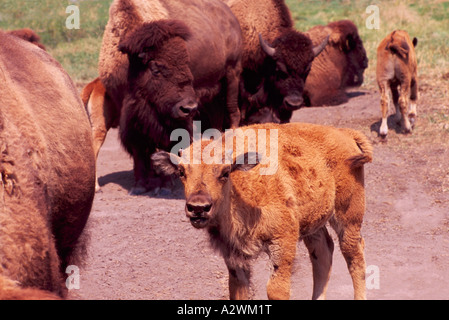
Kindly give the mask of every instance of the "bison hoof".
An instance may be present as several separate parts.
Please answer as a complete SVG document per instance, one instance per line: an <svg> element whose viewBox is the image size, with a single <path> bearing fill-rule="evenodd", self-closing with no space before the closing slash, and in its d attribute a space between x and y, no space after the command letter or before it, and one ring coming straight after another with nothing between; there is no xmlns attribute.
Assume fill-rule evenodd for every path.
<svg viewBox="0 0 449 320"><path fill-rule="evenodd" d="M131 189L128 194L131 195L140 195L147 192L146 188L140 186L136 186L132 188Z"/></svg>

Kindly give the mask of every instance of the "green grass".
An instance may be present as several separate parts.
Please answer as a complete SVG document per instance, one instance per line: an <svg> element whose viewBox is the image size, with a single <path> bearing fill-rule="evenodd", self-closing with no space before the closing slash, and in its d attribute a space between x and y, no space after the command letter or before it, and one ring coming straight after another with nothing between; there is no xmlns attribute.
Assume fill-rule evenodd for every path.
<svg viewBox="0 0 449 320"><path fill-rule="evenodd" d="M297 30L304 31L318 24L326 24L331 21L350 18L357 25L371 63L366 73L366 85L373 85L375 78L376 49L379 42L390 32L395 29L406 29L411 36L419 39L417 50L420 75L431 78L439 78L444 74L449 73L449 46L447 42L449 38L449 2L416 0L395 0L391 1L365 0L361 1L341 0L286 0L296 24ZM96 76L99 50L104 29L108 19L108 11L112 0L0 0L0 28L9 30L26 27L34 29L41 37L49 52L59 61L76 82L86 82ZM366 27L366 20L369 15L365 11L367 6L372 4L377 5L380 11L380 30L371 30ZM65 22L69 15L66 11L67 5L78 5L80 12L80 29L66 29Z"/></svg>
<svg viewBox="0 0 449 320"><path fill-rule="evenodd" d="M58 60L76 82L87 82L97 76L97 66L102 37L108 18L109 7L112 0L88 0L78 1L56 0L0 0L0 28L7 30L17 29L27 27L36 31L49 52ZM80 29L68 29L65 22L72 12L66 13L66 8L70 5L75 5L79 7L80 17Z"/></svg>
<svg viewBox="0 0 449 320"><path fill-rule="evenodd" d="M448 43L449 35L449 2L438 1L408 0L381 1L371 0L360 1L338 0L328 1L286 0L295 21L295 26L299 31L304 31L318 24L324 25L332 21L344 19L350 19L356 24L365 47L370 63L366 75L365 85L373 85L375 78L375 66L377 46L386 35L396 29L406 30L412 38L417 37L419 42L416 49L418 61L420 77L429 78L439 78L449 72L449 47ZM370 29L366 27L366 21L370 14L366 13L366 9L370 4L379 6L380 29Z"/></svg>

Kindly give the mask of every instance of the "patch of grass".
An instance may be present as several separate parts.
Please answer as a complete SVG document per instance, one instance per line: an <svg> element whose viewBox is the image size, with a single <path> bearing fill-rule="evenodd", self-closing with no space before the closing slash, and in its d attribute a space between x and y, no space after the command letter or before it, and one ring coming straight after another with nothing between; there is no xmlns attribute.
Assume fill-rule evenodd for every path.
<svg viewBox="0 0 449 320"><path fill-rule="evenodd" d="M50 54L59 61L75 82L85 82L97 76L97 65L102 36L109 16L109 7L113 0L0 0L0 29L10 30L24 28L30 28L36 31ZM80 29L70 29L66 27L66 21L72 13L71 11L66 12L66 8L70 5L79 7Z"/></svg>
<svg viewBox="0 0 449 320"><path fill-rule="evenodd" d="M449 2L435 0L431 1L416 0L368 1L331 0L327 1L303 0L285 0L290 9L295 22L295 27L299 30L304 31L318 24L326 24L332 21L344 19L350 19L356 24L365 47L370 63L365 73L366 77L365 86L371 87L375 85L375 67L377 46L384 37L395 29L404 29L410 34L411 38L418 37L418 45L416 49L419 69L419 76L424 75L429 78L440 78L449 72L449 47L447 41L449 37ZM366 8L370 5L375 5L379 7L380 29L369 29L366 25L366 20L372 13L366 13Z"/></svg>

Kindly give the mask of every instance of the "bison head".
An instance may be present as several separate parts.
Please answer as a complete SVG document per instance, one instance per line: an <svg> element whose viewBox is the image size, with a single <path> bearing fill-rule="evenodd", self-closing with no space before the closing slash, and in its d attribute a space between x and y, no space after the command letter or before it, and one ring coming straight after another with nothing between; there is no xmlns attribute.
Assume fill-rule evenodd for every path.
<svg viewBox="0 0 449 320"><path fill-rule="evenodd" d="M327 43L327 38L319 45L313 47L311 40L303 34L292 30L283 33L280 37L276 38L272 45L268 44L259 34L259 38L261 47L268 57L268 69L270 81L267 83L271 88L275 88L275 92L272 92L272 99L276 107L290 111L298 110L303 105L303 93L305 81L307 76L310 71L313 59L323 50Z"/></svg>
<svg viewBox="0 0 449 320"><path fill-rule="evenodd" d="M191 223L195 228L214 227L219 226L223 210L230 210L232 173L236 171L247 171L254 167L258 164L257 153L246 153L237 158L226 163L226 161L219 161L212 163L202 160L195 164L195 149L199 145L199 152L203 152L206 147L210 147L210 143L222 143L221 139L216 141L198 141L191 145L188 150L184 151L181 157L175 155L164 151L160 151L153 154L151 158L155 169L166 174L177 174L184 185L184 189L186 201L185 212ZM226 152L223 154L219 153L218 157L224 159Z"/></svg>
<svg viewBox="0 0 449 320"><path fill-rule="evenodd" d="M338 48L346 58L347 64L347 68L344 73L344 78L342 81L342 87L349 87L360 86L363 82L364 78L363 77L364 70L368 67L368 60L364 46L358 32L357 28L353 22L349 20L342 20L334 22L328 24L328 27L331 28L332 32L330 36L329 43L333 46Z"/></svg>
<svg viewBox="0 0 449 320"><path fill-rule="evenodd" d="M145 99L157 111L158 117L184 120L192 116L197 107L197 98L193 86L193 76L189 67L189 56L185 43L190 36L189 28L182 22L174 20L161 20L143 24L125 35L119 43L119 50L128 55L129 63L128 80L130 84L129 88L137 98Z"/></svg>

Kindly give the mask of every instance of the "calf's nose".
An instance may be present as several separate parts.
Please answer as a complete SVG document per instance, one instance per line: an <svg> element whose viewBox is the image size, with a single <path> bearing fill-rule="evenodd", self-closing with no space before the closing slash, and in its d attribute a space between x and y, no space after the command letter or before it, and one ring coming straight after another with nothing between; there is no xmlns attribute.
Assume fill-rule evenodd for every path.
<svg viewBox="0 0 449 320"><path fill-rule="evenodd" d="M209 203L197 204L187 203L186 206L188 212L194 215L201 215L201 214L209 212L212 206L213 205Z"/></svg>

